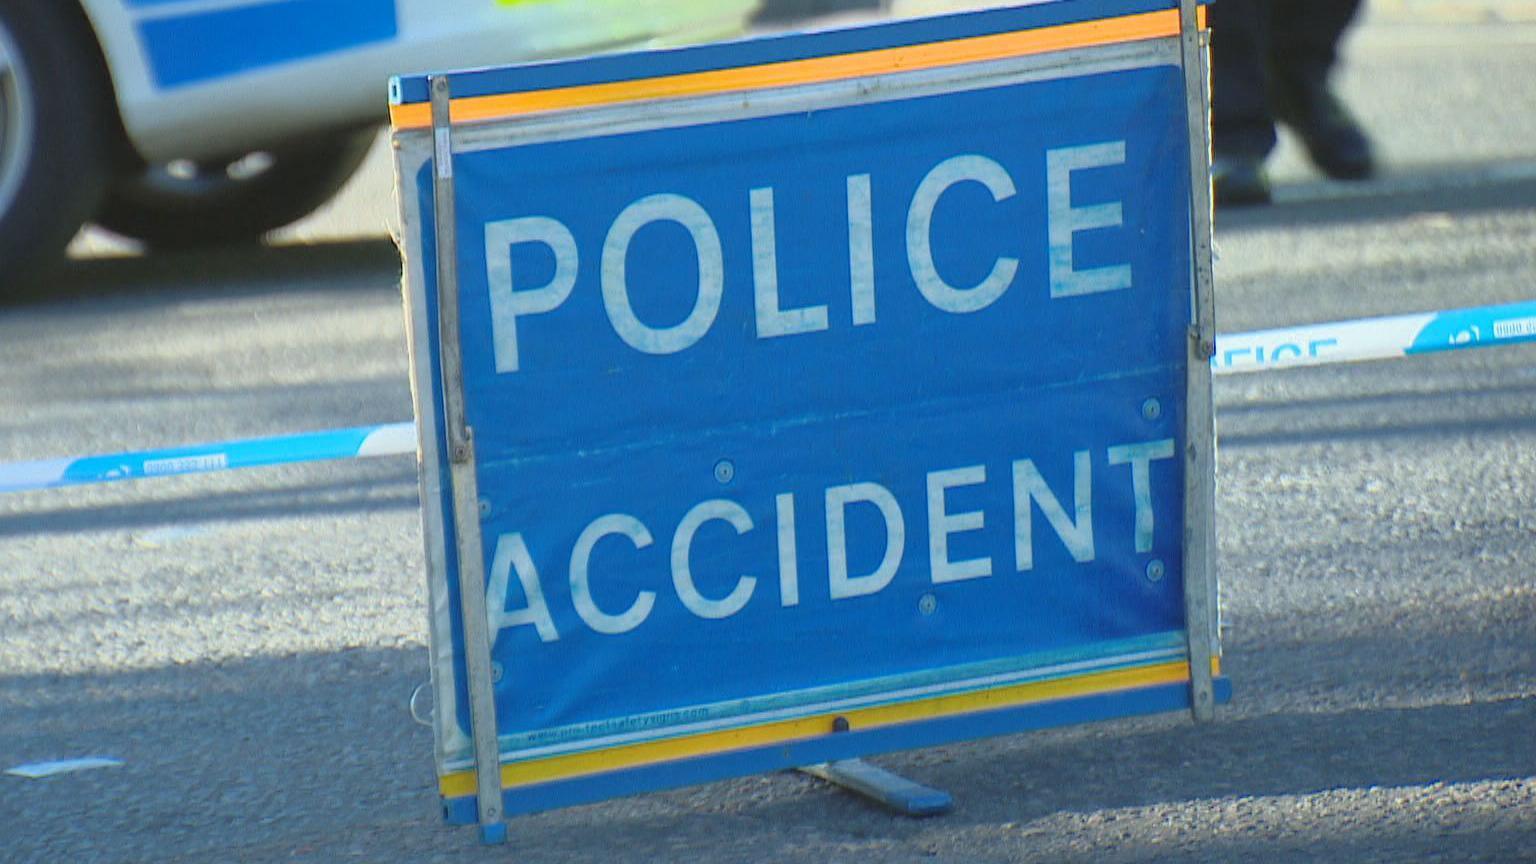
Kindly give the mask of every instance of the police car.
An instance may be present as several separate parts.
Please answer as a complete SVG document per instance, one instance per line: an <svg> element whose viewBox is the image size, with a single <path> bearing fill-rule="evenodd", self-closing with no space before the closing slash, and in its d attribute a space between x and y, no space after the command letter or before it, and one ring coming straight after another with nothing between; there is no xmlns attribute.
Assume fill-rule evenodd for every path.
<svg viewBox="0 0 1536 864"><path fill-rule="evenodd" d="M303 216L332 196L359 165L386 107L386 80L393 74L504 63L596 51L657 39L683 43L738 32L758 0L0 0L0 286L28 266L54 257L85 220L160 248L246 241Z"/></svg>

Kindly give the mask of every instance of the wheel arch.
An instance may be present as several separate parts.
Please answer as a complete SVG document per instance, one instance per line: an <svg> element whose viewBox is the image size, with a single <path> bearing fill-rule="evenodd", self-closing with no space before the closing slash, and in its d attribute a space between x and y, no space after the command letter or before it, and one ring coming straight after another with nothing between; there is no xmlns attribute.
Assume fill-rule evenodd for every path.
<svg viewBox="0 0 1536 864"><path fill-rule="evenodd" d="M68 11L67 16L77 30L78 42L84 52L83 61L88 64L99 85L99 92L107 96L101 109L105 128L112 140L113 158L119 168L141 162L125 121L129 95L138 81L140 87L147 85L147 69L125 5L119 0L68 0L62 4Z"/></svg>

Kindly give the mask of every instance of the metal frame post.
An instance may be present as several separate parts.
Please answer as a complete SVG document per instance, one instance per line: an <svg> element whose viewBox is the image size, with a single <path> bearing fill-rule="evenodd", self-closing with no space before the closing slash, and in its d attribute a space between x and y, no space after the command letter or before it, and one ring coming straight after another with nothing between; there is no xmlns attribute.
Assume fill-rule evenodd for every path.
<svg viewBox="0 0 1536 864"><path fill-rule="evenodd" d="M1193 293L1188 346L1185 469L1184 592L1193 717L1199 722L1213 721L1215 704L1213 666L1218 636L1215 519L1215 438L1211 360L1215 352L1214 279L1212 264L1212 205L1210 175L1208 79L1206 61L1206 45L1199 27L1199 0L1180 0L1181 65L1184 73L1189 150Z"/></svg>
<svg viewBox="0 0 1536 864"><path fill-rule="evenodd" d="M463 391L464 382L457 263L456 205L453 168L450 79L446 76L430 76L429 81L432 109L434 201L440 356L445 430L449 453L460 602L477 792L477 811L483 843L504 843L507 831L502 816L500 757L487 615L484 556L481 536L474 436L468 424ZM455 722L454 718L443 718L441 722Z"/></svg>

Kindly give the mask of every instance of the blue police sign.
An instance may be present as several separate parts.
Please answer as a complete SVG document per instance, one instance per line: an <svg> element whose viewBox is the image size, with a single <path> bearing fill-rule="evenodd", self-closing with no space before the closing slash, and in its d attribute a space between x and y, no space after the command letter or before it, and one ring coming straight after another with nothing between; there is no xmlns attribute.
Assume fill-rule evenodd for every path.
<svg viewBox="0 0 1536 864"><path fill-rule="evenodd" d="M1189 594L1213 595L1199 494L1210 460L1208 364L1191 360L1199 245L1180 9L1173 2L1072 1L833 33L440 77L436 125L428 79L396 81L395 103L434 624L439 770L451 820L474 821L476 796L500 787L506 812L526 811L706 779L1021 729L1192 706L1191 681L1208 683L1215 621ZM488 786L475 738L494 743L500 786ZM457 398L473 455L451 453ZM471 659L479 651L491 661L479 693Z"/></svg>

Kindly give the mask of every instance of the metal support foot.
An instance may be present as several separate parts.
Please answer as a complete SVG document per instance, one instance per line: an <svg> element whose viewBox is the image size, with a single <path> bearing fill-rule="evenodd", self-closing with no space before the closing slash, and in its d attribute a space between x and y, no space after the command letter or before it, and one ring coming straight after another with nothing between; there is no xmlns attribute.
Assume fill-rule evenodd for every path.
<svg viewBox="0 0 1536 864"><path fill-rule="evenodd" d="M508 836L508 826L504 823L499 822L479 825L481 845L492 846L501 845L507 842Z"/></svg>
<svg viewBox="0 0 1536 864"><path fill-rule="evenodd" d="M849 759L802 767L797 770L844 788L898 813L914 817L930 817L948 812L952 806L952 796L944 791L924 786L859 759Z"/></svg>

